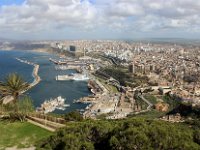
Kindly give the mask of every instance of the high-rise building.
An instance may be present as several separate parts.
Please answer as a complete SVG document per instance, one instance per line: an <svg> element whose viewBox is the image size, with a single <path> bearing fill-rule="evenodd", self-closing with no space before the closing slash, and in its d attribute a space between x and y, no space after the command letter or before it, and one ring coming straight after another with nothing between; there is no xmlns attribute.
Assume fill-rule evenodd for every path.
<svg viewBox="0 0 200 150"><path fill-rule="evenodd" d="M72 52L76 52L76 47L71 45L69 47L69 51Z"/></svg>
<svg viewBox="0 0 200 150"><path fill-rule="evenodd" d="M133 63L129 65L129 72L134 73L135 73L135 67L134 63Z"/></svg>

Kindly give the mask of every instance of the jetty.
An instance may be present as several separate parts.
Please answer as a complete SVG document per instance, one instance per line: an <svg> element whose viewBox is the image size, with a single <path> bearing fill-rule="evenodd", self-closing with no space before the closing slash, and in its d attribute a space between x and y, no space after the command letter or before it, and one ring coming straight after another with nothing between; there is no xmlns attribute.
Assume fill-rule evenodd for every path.
<svg viewBox="0 0 200 150"><path fill-rule="evenodd" d="M22 94L29 90L30 89L38 84L41 80L40 76L38 75L39 69L40 66L37 64L30 62L26 60L21 60L23 59L15 58L22 63L23 63L34 66L33 70L32 75L34 78L34 80L25 91L22 92Z"/></svg>

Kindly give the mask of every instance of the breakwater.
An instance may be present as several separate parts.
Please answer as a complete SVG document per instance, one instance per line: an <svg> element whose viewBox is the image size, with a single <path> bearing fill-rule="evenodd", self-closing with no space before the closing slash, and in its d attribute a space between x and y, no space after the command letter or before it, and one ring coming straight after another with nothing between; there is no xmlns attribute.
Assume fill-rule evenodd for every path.
<svg viewBox="0 0 200 150"><path fill-rule="evenodd" d="M40 66L37 64L30 62L26 60L21 60L23 59L16 58L17 60L23 63L34 66L32 74L33 78L34 76L34 81L31 83L27 89L28 90L23 91L22 93L26 92L27 91L38 84L41 80L40 76L38 75L39 69Z"/></svg>

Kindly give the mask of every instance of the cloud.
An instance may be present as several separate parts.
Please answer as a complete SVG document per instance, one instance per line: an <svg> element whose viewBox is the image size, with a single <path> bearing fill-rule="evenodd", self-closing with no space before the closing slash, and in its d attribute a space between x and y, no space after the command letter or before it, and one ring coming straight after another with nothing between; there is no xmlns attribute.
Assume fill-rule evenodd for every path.
<svg viewBox="0 0 200 150"><path fill-rule="evenodd" d="M183 29L192 31L191 28L199 28L200 26L199 22L200 16L200 1L192 0L139 0L141 1L135 0L112 0L112 3L108 4L106 4L109 9L106 13L108 18L112 18L114 16L115 18L119 18L121 19L115 21L123 22L126 21L129 25L130 29L134 29L137 28L137 30L144 31L149 31L168 30L166 29L173 30L171 29L183 30Z"/></svg>
<svg viewBox="0 0 200 150"><path fill-rule="evenodd" d="M23 31L28 31L28 30L32 31L33 29L38 30L60 26L76 26L83 27L83 25L87 27L88 24L91 24L91 22L94 18L96 13L95 9L90 2L86 0L82 1L72 0L61 0L57 1L53 0L27 0L21 5L2 6L0 9L0 18L4 18L4 22L0 22L0 27L7 28L15 29L17 30L21 29Z"/></svg>
<svg viewBox="0 0 200 150"><path fill-rule="evenodd" d="M128 31L133 32L153 32L174 31L174 32L183 30L185 32L196 32L200 33L200 0L108 0L38 0L26 0L20 5L6 5L0 6L0 31L30 32L45 31L48 33L48 31L63 30L69 29L74 31L81 30L88 32L89 30L97 32L99 28L111 29L120 32Z"/></svg>

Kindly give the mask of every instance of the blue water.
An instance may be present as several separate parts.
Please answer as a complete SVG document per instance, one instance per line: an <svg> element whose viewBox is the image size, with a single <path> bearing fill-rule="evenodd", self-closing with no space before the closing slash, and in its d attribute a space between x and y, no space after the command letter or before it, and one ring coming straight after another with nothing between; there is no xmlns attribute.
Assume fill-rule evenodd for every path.
<svg viewBox="0 0 200 150"><path fill-rule="evenodd" d="M33 66L25 64L20 62L15 59L16 57L22 59L39 64L40 65L39 74L42 80L40 83L31 89L26 93L29 96L33 99L34 106L37 107L41 105L44 101L45 100L50 98L54 98L61 95L62 97L66 98L66 103L70 104L70 107L66 108L66 110L65 111L59 110L57 110L53 113L64 113L72 111L77 109L81 109L85 108L86 105L82 104L73 104L73 100L75 99L79 99L81 97L87 96L91 93L90 92L87 87L87 82L73 81L57 81L55 80L55 76L59 74L69 74L76 71L72 70L62 71L59 71L55 70L55 65L49 61L49 57L54 58L58 57L51 54L41 53L40 53L28 51L0 51L0 80L2 80L10 73L15 73L13 72L20 74L27 82L31 82L34 80L32 76Z"/></svg>

